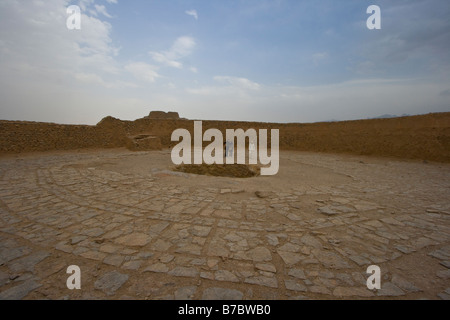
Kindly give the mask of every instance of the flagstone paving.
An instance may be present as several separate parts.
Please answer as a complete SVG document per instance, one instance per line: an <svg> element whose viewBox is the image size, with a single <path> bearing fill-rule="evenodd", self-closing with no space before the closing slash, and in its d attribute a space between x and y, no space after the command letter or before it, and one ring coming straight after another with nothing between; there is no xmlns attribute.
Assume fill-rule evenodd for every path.
<svg viewBox="0 0 450 320"><path fill-rule="evenodd" d="M276 176L245 179L209 177L171 172L170 153L160 151L133 153L122 150L31 155L0 158L0 299L384 299L450 299L450 165L352 156L290 152L281 152L280 173ZM381 290L368 290L366 268L377 264L381 269ZM81 290L68 290L66 268L77 264L81 270ZM139 157L141 166L134 171L129 168Z"/></svg>

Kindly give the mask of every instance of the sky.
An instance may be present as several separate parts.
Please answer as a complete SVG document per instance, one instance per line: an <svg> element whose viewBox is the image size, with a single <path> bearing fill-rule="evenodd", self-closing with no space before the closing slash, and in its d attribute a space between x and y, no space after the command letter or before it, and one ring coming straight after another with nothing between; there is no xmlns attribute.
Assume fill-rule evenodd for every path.
<svg viewBox="0 0 450 320"><path fill-rule="evenodd" d="M450 1L432 0L198 0L0 0L0 119L52 122L72 124L95 124L108 115L128 121L144 117L152 110L177 111L181 117L203 120L229 120L275 122L309 122L362 119L384 115L421 114L450 111ZM371 5L378 5L381 11L381 29L368 30L366 22L371 15L366 9ZM67 28L67 21L72 15L66 8L75 4L81 9L80 30Z"/></svg>

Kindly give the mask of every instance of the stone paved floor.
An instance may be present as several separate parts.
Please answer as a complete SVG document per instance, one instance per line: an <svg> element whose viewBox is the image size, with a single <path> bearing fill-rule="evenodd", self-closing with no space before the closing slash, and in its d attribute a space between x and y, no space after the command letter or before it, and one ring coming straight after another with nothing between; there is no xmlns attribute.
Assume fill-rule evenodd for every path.
<svg viewBox="0 0 450 320"><path fill-rule="evenodd" d="M170 155L166 152L132 153L122 150L49 154L0 158L0 299L360 299L404 299L450 299L450 165L350 156L289 152L282 152L280 174L275 177L261 177L243 180L228 178L203 177L170 172ZM382 271L381 290L371 292L366 288L367 266L377 264ZM77 264L81 269L82 290L69 290L66 286L66 267ZM147 173L114 169L114 164L130 165L137 156L149 160ZM153 157L165 160L167 165L151 165ZM304 175L310 172L318 181Z"/></svg>

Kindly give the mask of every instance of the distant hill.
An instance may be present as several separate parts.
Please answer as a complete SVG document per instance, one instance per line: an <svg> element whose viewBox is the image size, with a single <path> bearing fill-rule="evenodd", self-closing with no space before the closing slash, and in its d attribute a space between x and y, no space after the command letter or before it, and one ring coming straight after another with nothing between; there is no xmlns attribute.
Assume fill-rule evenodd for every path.
<svg viewBox="0 0 450 320"><path fill-rule="evenodd" d="M380 119L393 118L402 117L411 116L408 114L403 114L400 116L388 114L384 114L377 117L369 118L367 119Z"/></svg>
<svg viewBox="0 0 450 320"><path fill-rule="evenodd" d="M385 119L394 118L403 117L412 116L409 114L403 114L399 116L398 115L384 114L376 117L372 117L366 118L367 120L376 119ZM322 122L337 122L346 121L348 120L343 120L329 119L331 120L319 121ZM356 119L359 120L366 120L364 119Z"/></svg>

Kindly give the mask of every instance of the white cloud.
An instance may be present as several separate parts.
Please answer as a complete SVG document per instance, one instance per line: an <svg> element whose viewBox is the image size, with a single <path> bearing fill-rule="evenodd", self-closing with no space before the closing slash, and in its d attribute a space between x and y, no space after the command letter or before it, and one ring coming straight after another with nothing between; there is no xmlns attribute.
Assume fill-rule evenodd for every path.
<svg viewBox="0 0 450 320"><path fill-rule="evenodd" d="M208 97L239 97L240 101L248 101L255 97L261 87L261 85L248 79L244 78L225 76L216 76L212 79L215 81L224 84L220 86L205 86L197 88L189 88L185 91L190 94Z"/></svg>
<svg viewBox="0 0 450 320"><path fill-rule="evenodd" d="M58 116L61 121L71 122L70 115L75 114L69 109L71 104L67 103L68 97L77 97L72 100L81 100L85 102L105 95L104 91L113 88L126 88L136 86L119 78L124 73L124 69L116 59L119 49L115 47L110 35L113 25L88 13L95 2L87 0L80 1L78 5L83 6L81 20L81 30L67 30L66 23L68 16L66 12L68 0L55 0L19 2L12 0L5 0L0 3L0 69L2 73L0 77L0 90L2 118L37 119L48 122ZM23 98L20 92L28 92Z"/></svg>
<svg viewBox="0 0 450 320"><path fill-rule="evenodd" d="M67 1L63 0L50 0L40 3L30 2L19 6L16 1L7 0L2 3L2 10L0 10L0 37L4 49L1 53L0 65L12 71L15 65L29 64L33 66L37 76L42 76L42 70L63 74L87 70L94 72L119 73L119 68L114 58L117 54L119 49L113 46L110 34L112 27L109 23L83 13L81 17L81 30L67 30L66 25L67 14L65 8ZM85 6L89 1L84 1ZM25 76L33 76L31 73Z"/></svg>
<svg viewBox="0 0 450 320"><path fill-rule="evenodd" d="M193 9L194 10L189 10L185 11L186 14L194 17L196 21L197 19L198 21L198 15L197 11Z"/></svg>
<svg viewBox="0 0 450 320"><path fill-rule="evenodd" d="M96 11L100 13L109 18L113 18L112 17L106 10L106 7L103 5L99 5L95 4L95 7Z"/></svg>
<svg viewBox="0 0 450 320"><path fill-rule="evenodd" d="M204 119L282 122L312 122L316 121L362 119L378 116L384 114L417 114L431 112L440 112L448 110L450 96L443 94L449 87L449 83L430 83L401 79L367 79L350 81L329 85L320 85L307 87L295 86L261 86L261 90L245 90L238 84L245 85L246 81L227 86L205 86L187 89L187 95L183 102L183 107L190 112L195 112ZM229 77L225 77L227 82Z"/></svg>
<svg viewBox="0 0 450 320"><path fill-rule="evenodd" d="M312 55L312 58L314 65L317 65L321 62L327 59L328 59L329 56L327 52L320 52Z"/></svg>
<svg viewBox="0 0 450 320"><path fill-rule="evenodd" d="M251 90L259 90L261 86L257 83L245 78L234 77L226 76L216 76L215 75L214 80L220 82L227 83L235 87Z"/></svg>
<svg viewBox="0 0 450 320"><path fill-rule="evenodd" d="M170 59L169 55L162 53L156 52L152 52L150 53L152 57L156 62L167 65L168 66L181 69L183 65L182 64L181 62L173 60Z"/></svg>
<svg viewBox="0 0 450 320"><path fill-rule="evenodd" d="M94 4L95 0L80 0L79 3L79 5L82 11L85 11L87 8L93 4Z"/></svg>
<svg viewBox="0 0 450 320"><path fill-rule="evenodd" d="M149 52L150 55L155 61L168 66L181 69L183 66L182 62L178 61L188 56L192 53L196 45L195 39L191 37L187 36L177 38L176 40L168 51L156 52Z"/></svg>
<svg viewBox="0 0 450 320"><path fill-rule="evenodd" d="M102 77L97 74L91 73L76 73L75 76L76 80L80 83L90 85L102 86L102 87L110 89L114 88L114 89L127 87L130 88L135 88L138 86L133 83L114 80L116 81L105 81Z"/></svg>
<svg viewBox="0 0 450 320"><path fill-rule="evenodd" d="M106 0L108 3L112 4L116 4L119 2L116 0Z"/></svg>
<svg viewBox="0 0 450 320"><path fill-rule="evenodd" d="M160 76L155 69L156 69L154 66L147 64L143 62L133 62L135 63L126 64L125 69L126 70L134 75L137 79L142 80L153 83Z"/></svg>

